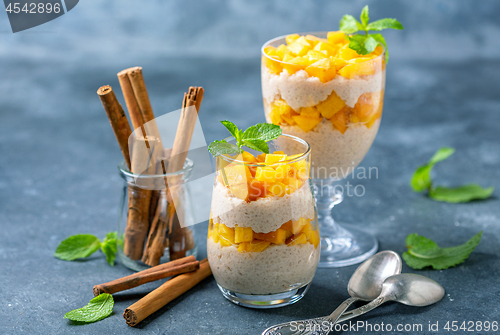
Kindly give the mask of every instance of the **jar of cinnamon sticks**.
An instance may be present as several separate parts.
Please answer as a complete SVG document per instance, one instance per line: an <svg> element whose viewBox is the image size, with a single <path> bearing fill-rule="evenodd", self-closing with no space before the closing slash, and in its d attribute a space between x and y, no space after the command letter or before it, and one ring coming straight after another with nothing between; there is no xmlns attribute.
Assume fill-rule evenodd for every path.
<svg viewBox="0 0 500 335"><path fill-rule="evenodd" d="M190 176L194 165L190 159L186 159L183 169L174 172L162 174L135 174L130 172L125 162L119 165L119 175L124 180L119 212L118 229L119 242L118 247L118 254L123 264L131 269L138 271L178 258L197 254L197 248L194 238L194 231L188 226L182 228L180 222L189 225L193 220L189 186L186 182ZM173 180L174 178L180 183L175 192L178 199L182 204L182 208L174 207L171 191L165 185L165 180ZM157 185L164 185L163 189Z"/></svg>

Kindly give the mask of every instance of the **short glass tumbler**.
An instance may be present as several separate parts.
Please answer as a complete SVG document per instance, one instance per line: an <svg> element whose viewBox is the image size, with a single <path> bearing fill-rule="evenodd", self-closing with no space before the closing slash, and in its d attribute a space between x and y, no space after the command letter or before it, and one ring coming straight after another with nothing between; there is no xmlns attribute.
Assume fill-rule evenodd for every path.
<svg viewBox="0 0 500 335"><path fill-rule="evenodd" d="M248 152L233 156L223 155L216 157L216 177L214 186L208 234L207 247L208 260L217 283L224 296L233 303L247 307L260 308L271 308L289 305L299 300L305 295L317 269L320 253L320 241L316 210L309 172L310 166L310 151L308 143L294 136L282 135L278 139L268 142L271 155L252 155ZM235 143L234 138L227 138L228 143Z"/></svg>
<svg viewBox="0 0 500 335"><path fill-rule="evenodd" d="M133 270L138 271L185 256L197 255L197 247L195 240L194 232L191 228L193 220L189 188L184 182L190 177L194 165L192 161L187 159L182 170L167 174L150 175L134 174L128 170L124 162L119 165L119 175L124 181L122 191L118 223L118 254L121 261L125 266ZM172 195L167 192L166 179L179 181L180 186L176 187L176 195L183 207L174 209ZM180 221L185 224L181 227Z"/></svg>

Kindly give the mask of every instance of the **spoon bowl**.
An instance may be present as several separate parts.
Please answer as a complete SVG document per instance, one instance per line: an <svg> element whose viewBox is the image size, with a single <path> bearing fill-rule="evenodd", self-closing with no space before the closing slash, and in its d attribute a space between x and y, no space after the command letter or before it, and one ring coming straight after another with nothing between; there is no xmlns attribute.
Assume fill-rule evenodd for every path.
<svg viewBox="0 0 500 335"><path fill-rule="evenodd" d="M383 285L381 296L386 296L397 302L412 306L425 306L436 303L444 297L445 292L443 287L432 279L420 275L404 273L392 276L386 279Z"/></svg>

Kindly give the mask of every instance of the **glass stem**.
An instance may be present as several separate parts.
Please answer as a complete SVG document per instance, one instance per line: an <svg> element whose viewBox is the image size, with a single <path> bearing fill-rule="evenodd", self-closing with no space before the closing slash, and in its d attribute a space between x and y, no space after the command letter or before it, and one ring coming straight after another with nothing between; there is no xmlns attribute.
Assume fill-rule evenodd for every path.
<svg viewBox="0 0 500 335"><path fill-rule="evenodd" d="M313 179L314 187L315 198L317 207L318 215L318 220L320 228L320 232L322 227L327 228L330 230L336 230L340 228L335 222L331 214L333 207L343 201L343 195L340 190L336 189L335 184L336 180L322 179Z"/></svg>

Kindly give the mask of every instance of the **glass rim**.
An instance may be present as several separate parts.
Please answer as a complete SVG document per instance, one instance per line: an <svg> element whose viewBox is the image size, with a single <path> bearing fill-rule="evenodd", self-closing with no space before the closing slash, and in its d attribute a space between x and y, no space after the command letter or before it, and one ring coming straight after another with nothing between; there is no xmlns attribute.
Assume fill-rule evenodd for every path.
<svg viewBox="0 0 500 335"><path fill-rule="evenodd" d="M303 153L297 154L298 156L291 159L286 159L283 161L276 162L271 164L262 162L254 163L249 163L245 161L236 159L226 154L220 155L214 158L220 158L230 163L235 163L245 165L251 167L263 167L273 165L285 165L295 163L304 159L308 157L311 152L311 148L308 142L296 136L291 135L287 134L282 134L281 136L290 138L295 141L305 145L306 149ZM232 136L230 136L226 138L225 137L224 141L228 141L236 139Z"/></svg>
<svg viewBox="0 0 500 335"><path fill-rule="evenodd" d="M278 63L288 64L293 65L297 65L295 64L294 64L275 59L271 57L264 52L264 48L266 47L273 42L277 41L278 40L283 39L292 34L285 34L287 35L282 35L271 39L267 41L262 45L261 50L261 55L265 57L270 60L274 61ZM385 57L386 50L384 46L379 44L378 46L382 47L383 51L381 54L376 57L357 64L361 64L367 62L376 60L384 56L383 60ZM299 36L312 35L318 37L314 34L318 34L322 33L326 34L330 31L315 31L317 32L313 32L291 33L294 34L298 34ZM361 57L365 56L366 55L361 55Z"/></svg>
<svg viewBox="0 0 500 335"><path fill-rule="evenodd" d="M121 175L132 178L137 179L161 178L174 176L186 174L192 170L194 166L194 162L190 159L186 158L183 168L179 170L173 172L161 174L136 174L131 172L128 168L124 161L118 164L118 169Z"/></svg>

